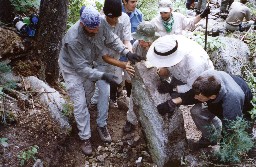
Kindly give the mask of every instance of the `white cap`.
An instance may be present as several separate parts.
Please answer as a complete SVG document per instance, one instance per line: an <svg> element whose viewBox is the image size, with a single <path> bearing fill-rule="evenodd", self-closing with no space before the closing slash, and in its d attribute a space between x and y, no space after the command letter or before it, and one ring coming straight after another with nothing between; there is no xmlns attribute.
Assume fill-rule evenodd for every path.
<svg viewBox="0 0 256 167"><path fill-rule="evenodd" d="M159 3L158 11L161 12L170 12L170 9L172 9L172 1L170 0L160 0Z"/></svg>

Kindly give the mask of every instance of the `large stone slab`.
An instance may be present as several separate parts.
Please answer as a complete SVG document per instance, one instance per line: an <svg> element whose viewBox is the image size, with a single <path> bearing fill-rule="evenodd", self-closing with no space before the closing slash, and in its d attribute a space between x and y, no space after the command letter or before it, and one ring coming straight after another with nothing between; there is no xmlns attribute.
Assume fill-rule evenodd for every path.
<svg viewBox="0 0 256 167"><path fill-rule="evenodd" d="M159 167L167 166L171 163L172 164L180 162L180 158L186 154L187 150L187 146L186 135L184 127L184 122L182 112L178 109L170 119L166 117L163 118L158 114L156 106L170 98L169 94L159 94L157 90L157 83L160 82L158 75L156 73L156 68L147 69L142 61L141 63L137 63L135 67L136 71L136 75L132 80L133 89L132 91L134 104L136 108L135 112L138 117L146 136L149 150L153 160Z"/></svg>

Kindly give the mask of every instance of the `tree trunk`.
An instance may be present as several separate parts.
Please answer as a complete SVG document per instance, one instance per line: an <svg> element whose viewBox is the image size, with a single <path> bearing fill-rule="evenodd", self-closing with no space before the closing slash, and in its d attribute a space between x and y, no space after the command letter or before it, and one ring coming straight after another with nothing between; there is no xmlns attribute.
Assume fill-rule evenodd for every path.
<svg viewBox="0 0 256 167"><path fill-rule="evenodd" d="M39 60L41 60L42 65L41 67L41 71L39 75L41 79L46 81L49 85L54 85L58 79L59 75L58 61L58 57L61 45L61 40L64 34L66 29L67 19L67 14L68 0L41 0L40 9L39 19L40 23L39 24L39 28L37 36L37 56Z"/></svg>
<svg viewBox="0 0 256 167"><path fill-rule="evenodd" d="M0 21L4 22L5 23L11 23L14 18L13 7L12 8L11 4L9 0L0 0Z"/></svg>

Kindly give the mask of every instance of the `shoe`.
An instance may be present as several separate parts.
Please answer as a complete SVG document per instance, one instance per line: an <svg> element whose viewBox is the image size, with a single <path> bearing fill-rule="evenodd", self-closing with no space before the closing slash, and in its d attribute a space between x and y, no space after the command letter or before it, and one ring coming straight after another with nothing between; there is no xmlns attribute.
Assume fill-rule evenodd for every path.
<svg viewBox="0 0 256 167"><path fill-rule="evenodd" d="M126 123L124 127L123 126L123 131L127 133L128 133L134 130L135 129L135 125L134 125L128 121L126 121Z"/></svg>
<svg viewBox="0 0 256 167"><path fill-rule="evenodd" d="M102 141L107 142L111 142L112 141L111 137L107 128L107 126L101 127L97 126L97 129L99 134Z"/></svg>
<svg viewBox="0 0 256 167"><path fill-rule="evenodd" d="M90 139L87 139L86 141L85 139L81 147L82 150L85 155L92 155L92 148L91 144Z"/></svg>

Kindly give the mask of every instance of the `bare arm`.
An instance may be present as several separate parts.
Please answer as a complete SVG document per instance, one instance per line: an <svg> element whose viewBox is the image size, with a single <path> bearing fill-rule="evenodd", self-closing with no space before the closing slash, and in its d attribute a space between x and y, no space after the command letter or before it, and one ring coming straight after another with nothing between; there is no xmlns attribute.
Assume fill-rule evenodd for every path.
<svg viewBox="0 0 256 167"><path fill-rule="evenodd" d="M194 24L197 24L202 18L201 19L200 15L197 15L194 19Z"/></svg>
<svg viewBox="0 0 256 167"><path fill-rule="evenodd" d="M103 57L102 55L102 59L109 64L125 69L128 73L129 74L133 76L134 76L135 71L133 67L131 66L129 62L123 62L116 59L108 55L104 55Z"/></svg>

